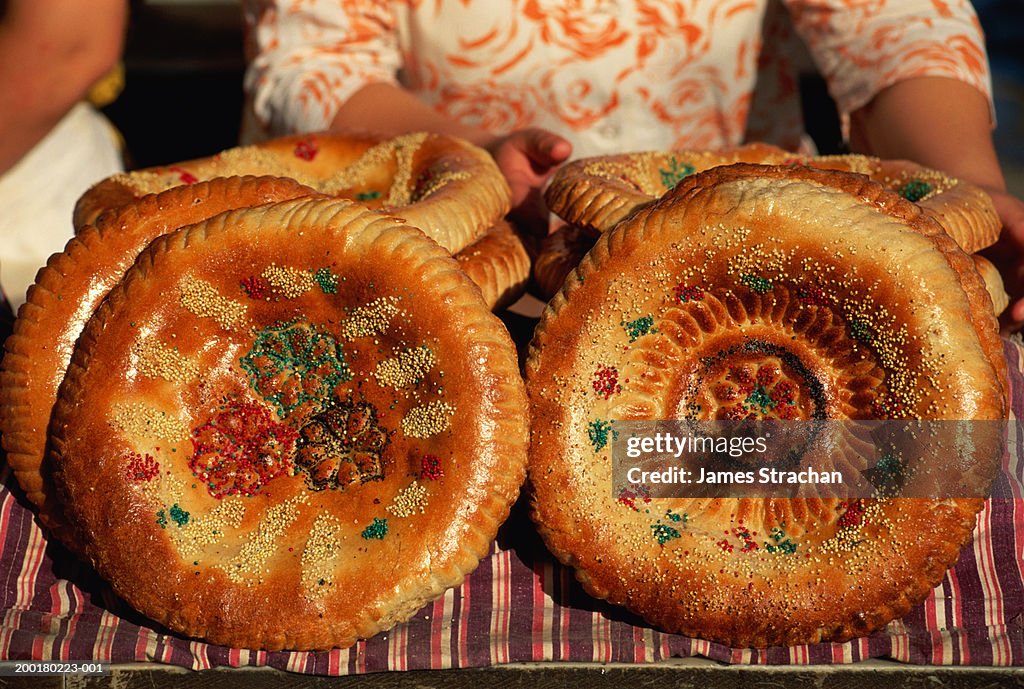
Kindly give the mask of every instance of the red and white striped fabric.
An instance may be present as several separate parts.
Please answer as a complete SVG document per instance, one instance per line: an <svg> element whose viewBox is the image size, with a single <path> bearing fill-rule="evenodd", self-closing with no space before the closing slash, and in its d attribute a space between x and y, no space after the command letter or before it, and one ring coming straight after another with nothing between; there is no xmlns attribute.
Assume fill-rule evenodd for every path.
<svg viewBox="0 0 1024 689"><path fill-rule="evenodd" d="M626 612L586 596L571 574L546 552L521 505L504 526L491 554L463 585L423 608L411 621L351 648L314 653L265 652L221 647L181 638L157 627L121 602L98 576L57 544L47 543L5 465L0 474L0 659L91 660L118 663L146 661L200 669L216 667L268 666L299 673L333 675L396 670L459 668L534 661L649 663L672 657L699 655L732 664L841 664L872 658L889 658L913 664L1001 666L1024 665L1024 460L1019 423L1010 423L1010 448L992 496L979 516L974 539L931 596L904 618L869 637L848 642L762 649L733 649L714 643L658 632ZM1024 409L1024 350L1007 340L1012 402L1016 420Z"/></svg>

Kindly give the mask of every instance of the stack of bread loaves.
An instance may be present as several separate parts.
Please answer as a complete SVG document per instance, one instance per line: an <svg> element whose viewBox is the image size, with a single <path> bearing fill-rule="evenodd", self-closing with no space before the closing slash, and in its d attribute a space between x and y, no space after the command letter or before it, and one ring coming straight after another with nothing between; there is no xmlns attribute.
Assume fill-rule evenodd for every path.
<svg viewBox="0 0 1024 689"><path fill-rule="evenodd" d="M668 419L885 420L1003 420L1007 414L1005 371L990 292L970 254L994 241L998 227L988 198L969 185L920 168L861 157L801 159L763 145L728 151L636 154L568 163L549 187L547 200L576 234L553 236L533 273L552 297L531 342L524 384L509 333L491 311L520 295L530 271L528 255L507 222L509 189L487 153L451 137L415 134L386 139L307 134L104 180L77 204L74 239L41 270L8 340L0 374L0 429L9 464L49 532L90 563L130 605L174 632L224 645L269 649L318 649L349 645L393 626L463 579L484 557L529 471L533 518L552 553L575 570L590 594L624 606L663 629L746 647L846 639L876 630L921 600L955 561L984 502L979 491L926 500L897 497L655 497L616 491L611 469L616 422ZM1001 450L975 442L983 489Z"/></svg>
<svg viewBox="0 0 1024 689"><path fill-rule="evenodd" d="M664 629L738 646L809 643L862 636L901 616L933 590L968 540L1001 453L1001 420L1006 418L1005 362L989 296L970 256L948 237L932 214L862 174L792 165L769 166L738 163L687 176L667 193L654 189L609 229L600 220L619 199L608 189L628 186L633 197L647 193L639 175L621 178L622 168L578 163L580 189L562 185L555 198L575 198L580 205L571 221L604 230L549 304L534 335L526 371L532 418L530 466L534 518L551 552L568 564L592 595L624 606ZM923 468L931 481L970 473L979 483L967 489L910 498L887 492L852 495L813 490L791 498L781 494L685 493L652 498L649 484L619 483L612 469L623 456L613 454L620 421L772 421L777 424L847 422L965 420L997 422L984 443L963 442ZM888 461L892 475L903 470L895 454Z"/></svg>
<svg viewBox="0 0 1024 689"><path fill-rule="evenodd" d="M227 152L211 159L118 176L99 184L79 202L75 238L42 269L6 345L0 388L4 448L18 480L52 534L86 558L128 604L176 632L226 645L272 650L343 647L392 626L461 580L487 552L525 477L527 434L526 400L515 351L506 331L450 252L495 241L514 255L487 273L501 280L525 271L502 218L509 205L507 185L486 153L454 139L423 134L384 140L309 135Z"/></svg>
<svg viewBox="0 0 1024 689"><path fill-rule="evenodd" d="M794 154L766 144L755 143L733 149L713 151L695 150L644 152L580 159L563 166L554 177L545 195L550 208L568 224L551 236L541 250L534 267L535 278L540 290L550 298L560 287L565 276L593 244L599 234L608 230L637 210L651 204L688 176L714 167L736 163L801 166L863 174L904 198L919 205L924 213L935 219L966 253L970 253L985 282L998 315L1009 303L997 270L989 261L975 253L995 243L1001 227L992 202L983 190L969 183L907 161L889 161L862 155L805 156Z"/></svg>

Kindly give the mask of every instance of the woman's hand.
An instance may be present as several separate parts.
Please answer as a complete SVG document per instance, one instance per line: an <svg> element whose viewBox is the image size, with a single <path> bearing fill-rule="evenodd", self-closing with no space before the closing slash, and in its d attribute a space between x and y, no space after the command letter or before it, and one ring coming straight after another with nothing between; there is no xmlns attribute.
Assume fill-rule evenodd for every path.
<svg viewBox="0 0 1024 689"><path fill-rule="evenodd" d="M999 242L980 252L997 267L1004 281L1005 288L1011 299L1010 304L1000 317L1001 327L1004 333L1014 332L1024 327L1024 202L1002 189L986 187L986 191L990 194L1003 227Z"/></svg>
<svg viewBox="0 0 1024 689"><path fill-rule="evenodd" d="M485 145L509 184L512 194L512 217L522 229L536 235L546 235L548 231L548 211L542 196L544 184L557 167L571 156L572 147L569 141L549 131L537 128L528 128L497 137Z"/></svg>

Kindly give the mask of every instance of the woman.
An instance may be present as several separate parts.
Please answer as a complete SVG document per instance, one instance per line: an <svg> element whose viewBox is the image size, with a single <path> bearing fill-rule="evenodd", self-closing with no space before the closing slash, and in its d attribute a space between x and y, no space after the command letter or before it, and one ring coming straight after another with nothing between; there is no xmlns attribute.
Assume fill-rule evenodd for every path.
<svg viewBox="0 0 1024 689"><path fill-rule="evenodd" d="M769 1L530 0L502 3L476 3L459 0L245 0L249 68L246 85L255 116L267 135L298 131L368 129L385 135L424 129L461 136L489 150L509 181L519 212L535 211L540 189L554 168L567 158L637 150L719 147L740 144L748 131L759 131L749 116L756 80L766 74L777 78L766 110L784 130L771 142L795 149L801 140L793 103L799 95L792 79L793 58L776 44L788 44ZM783 0L795 31L805 42L838 107L851 150L887 158L905 158L981 185L991 194L1005 229L997 257L1012 297L1022 296L1021 258L1024 253L1024 203L1008 194L991 138L991 89L983 38L970 2L935 3L925 0L882 0L875 2ZM1024 300L1013 303L1005 316L1015 328L1024 322Z"/></svg>

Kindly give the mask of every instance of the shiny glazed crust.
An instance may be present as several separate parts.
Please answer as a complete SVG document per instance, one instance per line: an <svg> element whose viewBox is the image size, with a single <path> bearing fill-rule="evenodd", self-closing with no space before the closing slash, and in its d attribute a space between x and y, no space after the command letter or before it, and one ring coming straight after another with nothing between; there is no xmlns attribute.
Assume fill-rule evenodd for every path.
<svg viewBox="0 0 1024 689"><path fill-rule="evenodd" d="M284 137L249 146L230 149L210 157L116 175L100 182L82 196L76 207L73 224L79 229L106 210L127 204L142 195L219 176L244 175L270 175L290 177L324 194L357 201L370 208L382 210L419 228L452 253L467 246L508 212L510 199L509 187L488 153L458 138L418 132L391 138L321 133Z"/></svg>
<svg viewBox="0 0 1024 689"><path fill-rule="evenodd" d="M594 245L596 237L592 234L572 225L563 225L541 241L537 257L534 262L533 277L540 295L549 300L561 287L566 277L579 263L582 258Z"/></svg>
<svg viewBox="0 0 1024 689"><path fill-rule="evenodd" d="M57 391L85 323L110 289L119 281L141 251L155 238L182 226L203 220L223 211L313 195L314 191L290 179L267 177L234 177L193 184L144 197L126 208L104 214L95 224L83 228L66 246L63 252L53 255L28 292L27 302L20 308L13 335L5 342L6 353L0 369L0 429L8 460L26 496L39 508L40 522L72 549L76 545L70 541L49 475L41 467L46 451L46 434Z"/></svg>
<svg viewBox="0 0 1024 689"><path fill-rule="evenodd" d="M223 214L158 239L142 255L86 326L59 394L51 430L56 484L90 561L120 596L144 614L179 633L224 645L271 649L311 649L350 645L406 619L478 565L524 480L527 436L526 399L513 347L503 327L447 252L403 224L342 200L300 200Z"/></svg>
<svg viewBox="0 0 1024 689"><path fill-rule="evenodd" d="M570 224L593 233L605 232L632 213L659 198L683 179L693 174L715 167L740 162L780 164L796 157L782 149L764 144L750 145L714 151L687 150L675 152L640 152L591 157L571 161L558 169L545 192L545 200L550 210Z"/></svg>
<svg viewBox="0 0 1024 689"><path fill-rule="evenodd" d="M455 255L460 267L481 290L485 303L495 312L515 302L524 293L530 275L531 261L522 240L508 221L502 219L492 227L478 240Z"/></svg>
<svg viewBox="0 0 1024 689"><path fill-rule="evenodd" d="M883 160L868 156L851 154L839 156L821 156L809 159L807 164L817 167L855 172L865 174L902 197L919 205L925 213L934 218L965 252L972 254L997 242L1002 226L990 197L984 190L970 183L906 160Z"/></svg>
<svg viewBox="0 0 1024 689"><path fill-rule="evenodd" d="M775 165L800 165L865 174L889 189L916 203L935 218L964 251L971 253L993 244L1002 228L991 200L981 188L908 161L889 161L862 155L801 156L770 145L756 143L740 147L715 151L675 151L631 153L575 160L559 169L544 196L551 210L568 222L596 232L606 231L632 213L659 198L684 178L712 167L742 162Z"/></svg>
<svg viewBox="0 0 1024 689"><path fill-rule="evenodd" d="M977 269L983 280L991 300L994 313L998 316L1009 306L1009 296L997 267L987 259L979 254L972 254L971 256Z"/></svg>
<svg viewBox="0 0 1024 689"><path fill-rule="evenodd" d="M734 165L696 175L601 237L545 311L532 343L526 369L533 421L529 469L534 519L552 553L571 567L591 595L622 605L663 629L743 647L841 640L867 634L905 613L936 585L970 537L982 500L976 497L929 500L881 498L850 504L825 496L798 498L663 499L645 503L640 495L613 494L611 468L612 419L741 418L758 410L768 417L1006 419L1005 363L984 286L970 259L919 208L861 176L805 168ZM1000 456L997 450L981 457L980 475L988 475ZM749 379L763 387L746 390Z"/></svg>

